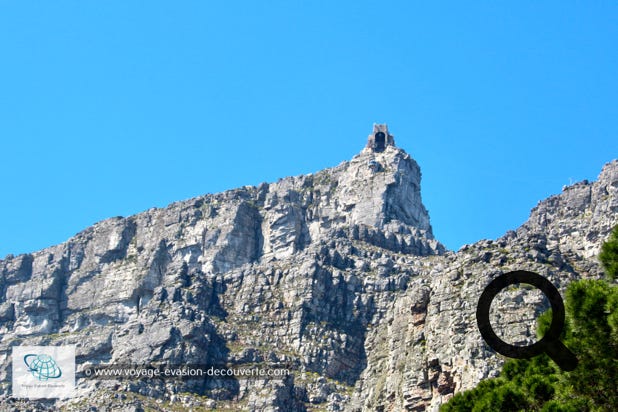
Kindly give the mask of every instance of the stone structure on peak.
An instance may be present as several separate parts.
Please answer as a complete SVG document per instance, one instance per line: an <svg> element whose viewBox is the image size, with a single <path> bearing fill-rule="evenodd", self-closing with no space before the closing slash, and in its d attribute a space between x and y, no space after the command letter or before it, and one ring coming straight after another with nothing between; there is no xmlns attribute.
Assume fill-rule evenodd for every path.
<svg viewBox="0 0 618 412"><path fill-rule="evenodd" d="M375 152L383 152L387 146L394 146L394 136L389 133L387 124L373 124L373 131L368 137L368 141L366 147L371 150Z"/></svg>

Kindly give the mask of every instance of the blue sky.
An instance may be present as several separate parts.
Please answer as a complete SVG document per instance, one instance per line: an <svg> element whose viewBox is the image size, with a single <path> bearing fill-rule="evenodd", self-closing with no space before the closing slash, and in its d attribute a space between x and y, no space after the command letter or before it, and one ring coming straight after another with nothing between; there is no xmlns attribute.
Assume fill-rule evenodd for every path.
<svg viewBox="0 0 618 412"><path fill-rule="evenodd" d="M618 47L618 2L504 2L314 1L56 2L4 1L0 3L0 256L29 252L61 242L99 220L118 215L126 216L195 196L335 166L361 150L374 122L387 123L398 144L417 160L423 172L422 193L437 238L453 250L483 238L495 238L523 223L536 203L573 181L596 178L604 163L618 156Z"/></svg>

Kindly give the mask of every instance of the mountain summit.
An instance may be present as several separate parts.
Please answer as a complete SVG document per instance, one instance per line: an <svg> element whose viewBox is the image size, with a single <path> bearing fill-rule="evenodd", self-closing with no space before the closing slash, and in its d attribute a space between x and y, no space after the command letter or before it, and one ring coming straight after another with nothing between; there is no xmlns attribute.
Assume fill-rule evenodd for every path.
<svg viewBox="0 0 618 412"><path fill-rule="evenodd" d="M396 145L386 125L375 125L365 148L351 160L320 172L194 198L125 218L113 218L97 223L62 244L36 252L0 260L0 379L11 382L11 347L21 345L76 345L77 397L69 400L12 400L10 384L2 386L0 403L7 407L82 410L86 404L94 410L174 410L178 408L235 408L245 410L433 410L457 391L473 387L480 379L495 375L503 361L483 343L474 321L474 306L483 287L499 273L522 268L539 272L562 288L570 279L601 276L595 257L601 242L618 219L618 161L607 164L597 182L576 184L537 206L527 224L495 241L482 241L450 253L433 237L428 213L421 200L419 165ZM96 379L85 374L91 365L259 365L269 363L287 364L291 374L281 379ZM516 307L503 317L506 338L525 343L534 337L534 315ZM501 300L503 305L521 301L524 289ZM525 300L542 304L541 295Z"/></svg>

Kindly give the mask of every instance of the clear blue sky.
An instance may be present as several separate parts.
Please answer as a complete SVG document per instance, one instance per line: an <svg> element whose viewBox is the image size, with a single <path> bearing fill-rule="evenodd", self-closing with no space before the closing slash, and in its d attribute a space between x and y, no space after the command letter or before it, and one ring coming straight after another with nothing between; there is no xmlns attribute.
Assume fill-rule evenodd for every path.
<svg viewBox="0 0 618 412"><path fill-rule="evenodd" d="M61 242L99 220L118 215L126 216L195 196L335 166L361 150L374 122L387 122L396 142L417 160L423 171L422 192L437 238L453 250L483 238L495 238L523 223L536 202L561 190L570 180L595 179L604 163L618 156L618 3L609 1L579 2L485 2L339 1L246 1L102 1L0 1L0 256L29 252Z"/></svg>

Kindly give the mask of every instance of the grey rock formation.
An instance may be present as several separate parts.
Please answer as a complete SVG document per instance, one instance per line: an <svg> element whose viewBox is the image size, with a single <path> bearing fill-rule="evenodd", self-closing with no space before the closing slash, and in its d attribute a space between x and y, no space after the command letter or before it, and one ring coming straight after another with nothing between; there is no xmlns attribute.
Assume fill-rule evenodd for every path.
<svg viewBox="0 0 618 412"><path fill-rule="evenodd" d="M481 291L496 276L509 271L522 269L536 272L548 278L562 291L570 281L582 278L599 278L601 273L597 258L600 246L618 222L618 160L605 165L596 183L583 182L564 188L562 193L539 203L532 211L529 220L519 228L494 241L486 240L462 247L459 252L415 260L421 265L416 278L389 308L378 328L368 333L365 345L369 348L368 365L357 383L350 409L383 410L435 410L456 392L474 387L481 379L496 376L503 361L484 343L476 326L475 311ZM492 304L492 325L503 340L519 345L535 342L536 316L549 307L542 292L521 287L498 295Z"/></svg>
<svg viewBox="0 0 618 412"><path fill-rule="evenodd" d="M600 276L596 253L618 218L618 161L606 165L597 182L576 184L536 206L526 224L495 241L485 240L450 253L433 237L429 217L420 197L420 168L410 156L396 146L385 125L377 125L367 147L350 161L319 172L179 202L130 217L108 219L81 232L61 245L0 261L0 349L1 407L18 410L32 406L81 410L87 404L94 408L172 410L179 407L201 409L234 407L246 410L433 410L459 390L473 387L479 380L496 374L502 361L482 340L473 317L478 295L493 276L522 267L540 272L562 288L572 279ZM22 345L77 345L77 399L30 402L10 399L10 347ZM283 379L95 380L80 375L87 364L217 364L274 362L288 365L293 374ZM495 312L493 320L507 331L503 339L521 343L533 340L534 316L545 308L542 294L524 289L509 292L493 303L509 310ZM385 133L384 147L375 144L378 132Z"/></svg>

